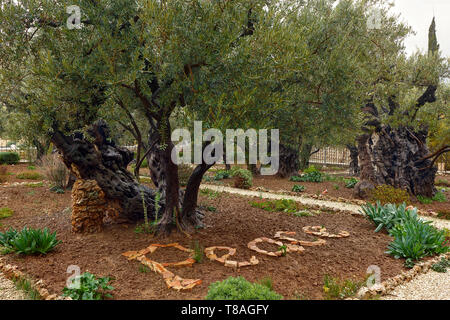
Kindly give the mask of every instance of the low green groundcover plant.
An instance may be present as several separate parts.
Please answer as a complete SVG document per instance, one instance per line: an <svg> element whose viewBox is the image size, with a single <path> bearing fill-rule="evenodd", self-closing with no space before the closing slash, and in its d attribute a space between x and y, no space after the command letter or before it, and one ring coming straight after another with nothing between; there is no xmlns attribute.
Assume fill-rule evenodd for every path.
<svg viewBox="0 0 450 320"><path fill-rule="evenodd" d="M238 278L230 277L225 280L213 283L209 286L209 290L206 299L209 300L281 300L283 297L266 286L256 283L251 283L241 276L237 277Z"/></svg>
<svg viewBox="0 0 450 320"><path fill-rule="evenodd" d="M56 232L52 233L46 228L42 230L24 227L21 231L10 229L4 233L0 233L0 245L5 248L7 252L15 252L15 253L28 255L35 254L46 254L54 249L54 248L62 242L56 239Z"/></svg>
<svg viewBox="0 0 450 320"><path fill-rule="evenodd" d="M436 193L434 197L430 198L419 195L417 197L418 201L423 204L430 204L434 202L446 202L447 200L447 199L444 193L440 191Z"/></svg>
<svg viewBox="0 0 450 320"><path fill-rule="evenodd" d="M301 192L305 191L306 187L301 185L294 185L292 189L293 192Z"/></svg>
<svg viewBox="0 0 450 320"><path fill-rule="evenodd" d="M114 290L114 287L108 284L111 280L111 278L107 277L98 278L94 275L88 272L85 272L80 276L72 280L72 286L63 288L63 295L71 298L74 300L102 300L106 298L114 298L108 291ZM79 281L77 284L77 280Z"/></svg>
<svg viewBox="0 0 450 320"><path fill-rule="evenodd" d="M436 272L442 273L446 273L448 268L450 268L450 259L447 259L443 257L440 261L432 265L431 269Z"/></svg>
<svg viewBox="0 0 450 320"><path fill-rule="evenodd" d="M297 203L293 200L284 199L280 199L278 200L254 201L250 202L251 206L254 207L258 208L271 212L283 212L294 213L298 211L299 209Z"/></svg>
<svg viewBox="0 0 450 320"><path fill-rule="evenodd" d="M380 185L371 191L370 197L372 202L378 201L382 204L386 204L390 203L394 204L409 203L410 201L410 197L407 191L405 190L388 185Z"/></svg>
<svg viewBox="0 0 450 320"><path fill-rule="evenodd" d="M1 208L0 209L0 219L8 218L9 217L13 215L14 211L9 208L5 207Z"/></svg>
<svg viewBox="0 0 450 320"><path fill-rule="evenodd" d="M341 300L350 297L354 296L358 291L364 284L364 281L357 281L350 279L345 279L345 280L337 278L331 277L328 275L324 275L324 287L323 285L324 298L327 300Z"/></svg>
<svg viewBox="0 0 450 320"><path fill-rule="evenodd" d="M19 162L20 158L19 154L14 152L0 152L0 164L7 164L9 165L16 164Z"/></svg>
<svg viewBox="0 0 450 320"><path fill-rule="evenodd" d="M25 172L21 173L16 176L18 179L31 180L39 180L43 179L43 176L40 174L36 172Z"/></svg>
<svg viewBox="0 0 450 320"><path fill-rule="evenodd" d="M351 189L355 187L355 186L359 181L355 178L352 178L348 179L344 179L345 185L346 188L350 188Z"/></svg>

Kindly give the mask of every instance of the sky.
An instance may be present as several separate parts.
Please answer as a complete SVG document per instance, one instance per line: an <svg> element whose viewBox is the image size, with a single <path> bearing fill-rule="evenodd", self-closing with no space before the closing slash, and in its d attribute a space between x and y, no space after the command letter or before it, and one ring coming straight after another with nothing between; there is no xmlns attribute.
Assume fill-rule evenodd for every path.
<svg viewBox="0 0 450 320"><path fill-rule="evenodd" d="M419 49L426 52L428 45L428 31L434 14L436 22L437 37L441 52L445 56L450 57L450 0L393 0L395 6L391 9L393 13L401 14L400 19L408 24L417 34L407 38L405 42L406 49L409 55Z"/></svg>

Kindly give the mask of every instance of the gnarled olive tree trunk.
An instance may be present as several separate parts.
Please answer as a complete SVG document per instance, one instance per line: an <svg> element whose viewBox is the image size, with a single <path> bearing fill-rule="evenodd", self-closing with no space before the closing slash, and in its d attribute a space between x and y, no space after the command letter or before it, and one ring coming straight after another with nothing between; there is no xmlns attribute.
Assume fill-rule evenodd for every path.
<svg viewBox="0 0 450 320"><path fill-rule="evenodd" d="M64 162L71 172L77 178L78 188L74 188L73 192L78 192L74 205L78 210L79 214L83 214L83 209L76 206L84 203L89 209L87 214L91 214L96 209L92 207L92 201L98 203L98 212L109 210L112 203L114 207L114 216L108 217L117 222L130 222L142 219L144 211L144 203L150 218L154 212L154 200L155 192L149 188L138 183L127 169L128 165L133 158L133 153L127 149L116 146L109 138L109 129L104 121L99 120L89 128L88 133L91 138L84 137L80 134L72 136L67 136L57 130L53 135L51 140L60 152ZM73 231L80 232L87 230L99 230L102 226L90 226L89 223L98 224L102 221L97 217L94 222L89 221L89 217L73 217ZM81 219L85 222L74 227L74 219ZM98 189L103 193L100 197ZM83 181L87 183L82 186Z"/></svg>
<svg viewBox="0 0 450 320"><path fill-rule="evenodd" d="M358 138L358 149L361 172L361 180L355 187L355 195L363 197L366 189L372 188L376 185L385 184L406 190L413 195L420 195L431 197L435 195L436 189L434 184L437 170L434 166L436 160L447 148L430 155L426 143L428 129L423 126L417 129L403 125L394 128L382 122L378 110L373 103L369 102L364 109L368 116L365 129L363 128L366 133ZM412 111L406 111L402 114L408 121L413 122L420 108L426 104L436 101L435 94L437 87L430 85L419 99ZM393 116L398 106L394 97L390 97L388 108L381 108L385 116Z"/></svg>
<svg viewBox="0 0 450 320"><path fill-rule="evenodd" d="M278 175L283 178L290 177L294 175L298 175L299 167L300 166L299 161L299 155L298 151L284 145L280 143L279 158L279 168Z"/></svg>
<svg viewBox="0 0 450 320"><path fill-rule="evenodd" d="M412 128L402 127L393 129L388 126L383 126L382 130L375 132L371 135L360 139L360 149L364 150L360 156L361 164L361 178L378 185L383 184L389 185L406 190L411 194L432 197L437 192L434 184L437 168L432 165L432 161L428 158L429 152L426 144L427 130L414 132Z"/></svg>
<svg viewBox="0 0 450 320"><path fill-rule="evenodd" d="M354 176L359 176L360 170L359 166L358 153L358 147L354 145L349 144L346 146L349 151L350 151L350 158L349 171L349 175Z"/></svg>

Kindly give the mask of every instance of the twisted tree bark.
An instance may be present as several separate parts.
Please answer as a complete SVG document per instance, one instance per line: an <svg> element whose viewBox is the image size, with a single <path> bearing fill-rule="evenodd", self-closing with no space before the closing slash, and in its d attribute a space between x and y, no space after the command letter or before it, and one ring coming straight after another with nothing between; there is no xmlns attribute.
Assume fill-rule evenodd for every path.
<svg viewBox="0 0 450 320"><path fill-rule="evenodd" d="M284 145L280 144L279 157L279 168L278 175L283 178L290 177L294 175L298 175L299 167L300 166L299 159L299 155L298 151Z"/></svg>
<svg viewBox="0 0 450 320"><path fill-rule="evenodd" d="M77 181L95 181L103 193L107 202L112 202L116 204L117 214L113 219L117 222L130 222L139 220L143 218L144 207L143 203L145 202L146 209L150 217L154 214L154 200L155 192L149 188L138 183L127 169L127 166L133 158L133 153L127 149L116 146L109 138L109 130L105 122L101 120L91 126L88 131L91 139L87 138L80 134L72 136L67 136L57 130L53 135L51 140L61 153L64 162L71 172L77 177ZM99 206L98 211L105 209Z"/></svg>

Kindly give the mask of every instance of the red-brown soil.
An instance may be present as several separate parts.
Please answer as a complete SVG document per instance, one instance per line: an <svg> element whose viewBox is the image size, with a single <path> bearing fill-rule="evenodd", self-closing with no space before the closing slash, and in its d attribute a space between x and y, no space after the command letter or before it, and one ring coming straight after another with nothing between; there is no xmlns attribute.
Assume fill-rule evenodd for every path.
<svg viewBox="0 0 450 320"><path fill-rule="evenodd" d="M363 279L369 265L380 266L382 281L404 271L402 260L396 260L384 253L391 239L386 233L375 233L373 225L362 217L339 213L335 214L325 213L311 217L296 217L286 213L273 213L252 207L248 202L252 199L224 193L212 200L201 194L199 204L217 207L217 212L208 212L205 220L207 228L197 230L190 239L180 233L174 233L165 238L156 238L150 235L135 233L135 225L107 225L102 233L89 235L77 235L70 232L70 213L64 209L70 206L70 193L61 195L49 192L47 187L20 187L0 188L0 207L8 207L16 211L12 217L1 220L0 232L12 226L18 229L27 226L37 228L47 227L56 233L62 242L55 251L45 256L18 256L11 254L6 256L7 262L16 265L34 278L43 279L48 285L51 293L60 294L69 276L66 272L69 265L78 265L82 272L88 271L97 275L113 277L114 299L202 299L206 296L210 283L242 274L248 281L258 281L268 276L273 280L274 289L288 299L294 299L299 296L315 299L322 299L323 279L326 274L342 278ZM203 246L229 246L238 249L232 260L245 261L255 254L261 264L235 271L217 262L206 259L190 268L167 268L181 277L193 279L202 279L203 283L190 291L179 292L167 288L161 276L152 272L144 273L140 271L140 262L128 260L120 254L127 251L142 249L153 243L167 244L177 242L186 247L190 247L196 239ZM331 232L348 231L352 235L348 238L327 239L327 244L321 247L306 247L303 254L289 253L284 257L277 258L261 255L247 248L247 243L258 237L273 237L276 231L297 231L297 239L314 240L315 237L304 234L301 228L308 225L324 225ZM147 256L161 262L170 262L187 259L187 254L177 250L161 248Z"/></svg>

